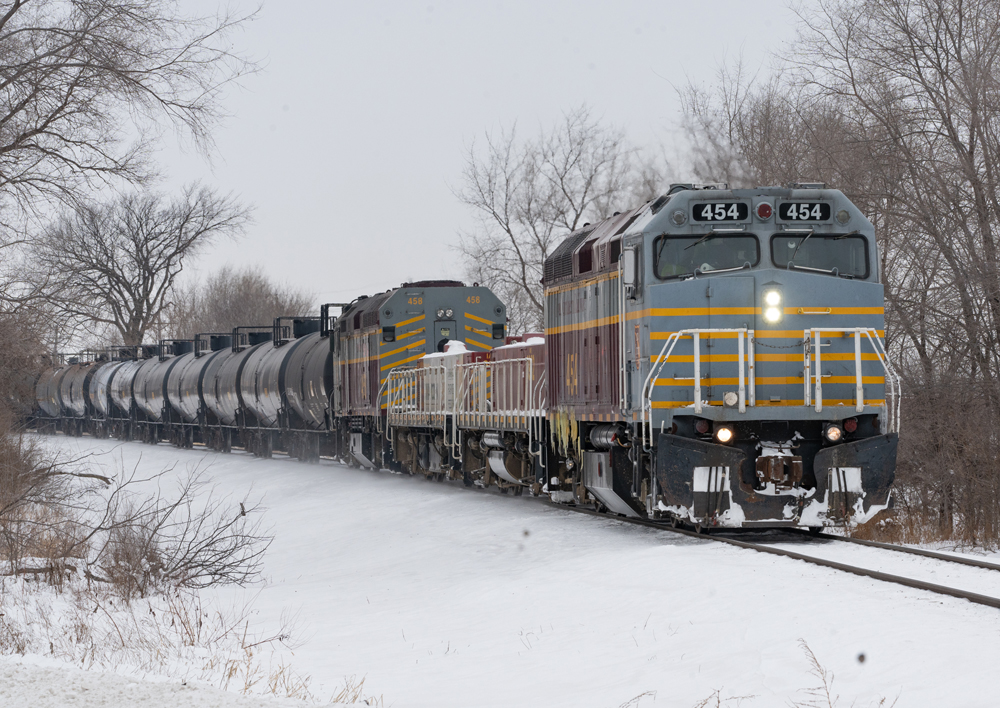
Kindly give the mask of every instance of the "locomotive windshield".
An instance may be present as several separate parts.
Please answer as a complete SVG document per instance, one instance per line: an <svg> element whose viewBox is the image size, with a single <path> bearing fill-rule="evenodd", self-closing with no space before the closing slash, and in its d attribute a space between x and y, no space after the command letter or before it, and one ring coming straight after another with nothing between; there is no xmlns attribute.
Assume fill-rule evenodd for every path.
<svg viewBox="0 0 1000 708"><path fill-rule="evenodd" d="M856 278L868 278L868 254L867 241L863 236L856 234L815 234L802 232L793 234L778 234L772 237L771 242L772 261L776 267L785 268L791 267Z"/></svg>
<svg viewBox="0 0 1000 708"><path fill-rule="evenodd" d="M755 236L743 234L723 234L711 233L679 236L663 235L654 244L655 262L654 266L656 275L661 279L666 279L693 275L697 269L704 273L714 271L738 269L747 266L755 266L759 262L760 254L759 243Z"/></svg>

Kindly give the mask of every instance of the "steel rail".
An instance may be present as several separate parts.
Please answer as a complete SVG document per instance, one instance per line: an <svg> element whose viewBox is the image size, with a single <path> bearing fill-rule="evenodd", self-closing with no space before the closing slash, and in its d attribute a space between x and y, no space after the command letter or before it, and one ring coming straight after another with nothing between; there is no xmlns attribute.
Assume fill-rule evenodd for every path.
<svg viewBox="0 0 1000 708"><path fill-rule="evenodd" d="M988 570L1000 571L1000 564L992 563L971 558L956 556L934 551L881 542L823 533L813 533L793 528L787 528L780 531L803 535L807 535L811 538L851 543L907 554L921 556Z"/></svg>
<svg viewBox="0 0 1000 708"><path fill-rule="evenodd" d="M552 503L553 507L615 521L644 526L704 540L720 542L741 548L783 557L837 570L860 576L965 600L978 604L1000 609L1000 598L980 594L905 577L850 565L773 547L739 540L722 536L711 535L674 527L646 519L611 516L592 510Z"/></svg>

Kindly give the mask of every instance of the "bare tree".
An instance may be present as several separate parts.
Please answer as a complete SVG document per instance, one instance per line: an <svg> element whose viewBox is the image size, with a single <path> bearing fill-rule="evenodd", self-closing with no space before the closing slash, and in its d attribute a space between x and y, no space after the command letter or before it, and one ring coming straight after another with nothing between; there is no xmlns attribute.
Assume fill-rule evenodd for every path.
<svg viewBox="0 0 1000 708"><path fill-rule="evenodd" d="M601 125L584 106L566 114L557 126L532 140L521 140L515 127L486 135L484 152L474 143L467 152L462 187L456 195L477 214L478 229L461 235L459 247L470 279L491 287L507 304L513 332L541 326L543 301L540 282L544 260L568 232L655 195L661 178L653 162L640 163L635 149L627 143L623 130Z"/></svg>
<svg viewBox="0 0 1000 708"><path fill-rule="evenodd" d="M210 146L212 128L221 115L220 96L225 85L257 67L231 50L231 34L251 17L229 14L198 17L184 16L176 2L160 0L12 0L0 6L0 205L5 226L20 228L19 217L38 214L54 202L78 205L95 187L125 183L141 183L149 177L148 153L162 120L184 131L202 148Z"/></svg>
<svg viewBox="0 0 1000 708"><path fill-rule="evenodd" d="M247 584L257 580L263 555L272 540L262 527L262 507L245 496L239 499L217 497L208 487L201 470L195 469L179 480L175 494L143 491L152 482L159 482L171 469L146 478L139 475L138 468L97 469L88 457L56 462L41 444L24 436L0 436L0 558L7 566L0 574L42 574L54 578L64 568L80 568L92 580L111 584L127 598L166 586L203 587L218 584Z"/></svg>
<svg viewBox="0 0 1000 708"><path fill-rule="evenodd" d="M166 315L173 338L190 337L199 332L227 332L239 325L268 324L278 316L300 316L310 314L314 309L314 298L306 292L271 282L259 267L250 267L239 270L226 266L203 281L197 282L177 291L173 305Z"/></svg>
<svg viewBox="0 0 1000 708"><path fill-rule="evenodd" d="M41 278L48 278L50 298L60 314L68 318L114 327L126 345L140 344L152 324L162 317L170 303L174 284L187 259L215 239L239 234L249 221L249 209L230 196L219 195L210 189L192 185L171 201L157 194L130 194L108 204L82 207L60 219L44 231L33 248L35 264Z"/></svg>

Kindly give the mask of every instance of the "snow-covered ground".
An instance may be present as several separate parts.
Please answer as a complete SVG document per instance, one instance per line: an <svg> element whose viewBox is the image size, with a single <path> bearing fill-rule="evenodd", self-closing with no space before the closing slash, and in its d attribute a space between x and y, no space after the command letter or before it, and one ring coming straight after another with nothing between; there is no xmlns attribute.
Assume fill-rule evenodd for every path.
<svg viewBox="0 0 1000 708"><path fill-rule="evenodd" d="M123 677L99 672L82 670L76 667L51 661L46 662L35 659L17 660L3 657L0 661L0 707L9 708L294 708L303 704L293 699L278 700L271 698L249 697L186 681L159 681Z"/></svg>
<svg viewBox="0 0 1000 708"><path fill-rule="evenodd" d="M994 672L1000 657L1000 613L985 607L728 546L576 514L529 499L466 490L459 486L323 463L319 465L106 441L53 438L51 443L71 454L106 451L93 464L125 463L153 471L179 462L172 474L183 475L188 465L204 464L221 490L262 496L275 537L266 561L267 585L249 591L225 587L208 592L220 603L233 603L253 595L259 623L277 625L284 613L297 612L300 645L288 659L297 673L312 675L311 692L323 698L337 693L347 677L365 677L365 695L384 699L385 706L693 706L720 689L720 697L754 696L740 706L776 706L809 699L805 689L818 685L799 640L835 675L833 689L844 705L866 706L885 696L899 706L994 706L1000 703ZM34 667L9 660L0 665L0 705L18 705L3 700ZM148 686L129 688L127 679L82 677L71 678L93 692L156 691ZM961 570L979 592L1000 595L1000 572ZM187 700L174 680L162 705L230 705ZM872 563L894 554L865 555ZM836 553L868 552L865 548L838 549Z"/></svg>

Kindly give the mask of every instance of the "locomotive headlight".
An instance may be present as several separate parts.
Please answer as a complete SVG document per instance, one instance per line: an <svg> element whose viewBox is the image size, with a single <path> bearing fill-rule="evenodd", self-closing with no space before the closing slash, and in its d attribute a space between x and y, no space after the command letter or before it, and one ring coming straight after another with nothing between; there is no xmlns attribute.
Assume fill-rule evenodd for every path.
<svg viewBox="0 0 1000 708"><path fill-rule="evenodd" d="M734 437L734 432L731 427L724 426L718 428L715 432L715 436L718 442L726 444L732 441Z"/></svg>
<svg viewBox="0 0 1000 708"><path fill-rule="evenodd" d="M443 319L445 316L445 310L443 309L439 309L436 311L436 315L438 319Z"/></svg>
<svg viewBox="0 0 1000 708"><path fill-rule="evenodd" d="M445 316L450 319L453 315L454 314L453 309L448 308L444 312Z"/></svg>
<svg viewBox="0 0 1000 708"><path fill-rule="evenodd" d="M763 300L765 307L763 313L765 321L772 324L779 322L782 318L783 312L781 307L782 297L780 290L767 290L763 296Z"/></svg>
<svg viewBox="0 0 1000 708"><path fill-rule="evenodd" d="M828 441L835 443L840 441L843 436L843 429L836 425L829 425L824 431L824 435Z"/></svg>

